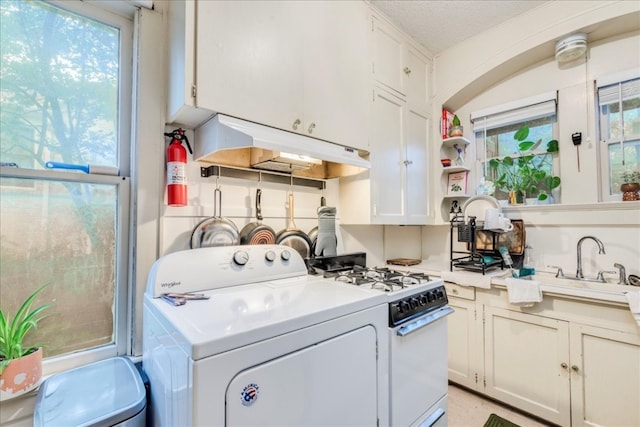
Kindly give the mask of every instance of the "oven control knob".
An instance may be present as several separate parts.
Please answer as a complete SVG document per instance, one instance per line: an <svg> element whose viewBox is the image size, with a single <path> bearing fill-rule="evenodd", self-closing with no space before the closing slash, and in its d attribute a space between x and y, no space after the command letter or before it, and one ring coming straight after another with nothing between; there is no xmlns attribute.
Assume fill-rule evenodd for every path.
<svg viewBox="0 0 640 427"><path fill-rule="evenodd" d="M246 251L242 250L237 250L233 255L233 260L235 264L242 266L242 265L246 265L249 260L249 255Z"/></svg>
<svg viewBox="0 0 640 427"><path fill-rule="evenodd" d="M400 304L400 308L401 306L402 312L408 311L407 312L411 310L411 306L409 302L405 301L401 301Z"/></svg>
<svg viewBox="0 0 640 427"><path fill-rule="evenodd" d="M438 299L444 299L445 295L443 291L440 289L438 290L437 291L437 295Z"/></svg>
<svg viewBox="0 0 640 427"><path fill-rule="evenodd" d="M268 250L265 254L265 258L268 262L272 262L275 261L276 255L274 251L270 250Z"/></svg>
<svg viewBox="0 0 640 427"><path fill-rule="evenodd" d="M416 298L414 297L409 300L411 308L415 308L419 307L420 303L418 298Z"/></svg>
<svg viewBox="0 0 640 427"><path fill-rule="evenodd" d="M428 292L427 294L427 298L428 302L431 302L435 300L435 296L433 292Z"/></svg>
<svg viewBox="0 0 640 427"><path fill-rule="evenodd" d="M421 294L419 298L420 305L424 306L425 305L428 303L428 300L426 295L425 294Z"/></svg>
<svg viewBox="0 0 640 427"><path fill-rule="evenodd" d="M288 249L287 251L286 249L282 251L281 255L281 259L285 261L287 261L290 259L291 255L291 254Z"/></svg>

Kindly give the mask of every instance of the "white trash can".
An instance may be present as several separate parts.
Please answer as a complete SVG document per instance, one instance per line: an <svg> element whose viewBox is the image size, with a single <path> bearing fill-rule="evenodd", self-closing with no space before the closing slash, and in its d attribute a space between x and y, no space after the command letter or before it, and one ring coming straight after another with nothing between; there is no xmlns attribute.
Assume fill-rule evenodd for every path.
<svg viewBox="0 0 640 427"><path fill-rule="evenodd" d="M39 390L35 406L34 419L34 427L80 426L93 427L144 427L146 423L146 392L141 376L133 363L126 357L116 357L87 365L54 375L44 381Z"/></svg>

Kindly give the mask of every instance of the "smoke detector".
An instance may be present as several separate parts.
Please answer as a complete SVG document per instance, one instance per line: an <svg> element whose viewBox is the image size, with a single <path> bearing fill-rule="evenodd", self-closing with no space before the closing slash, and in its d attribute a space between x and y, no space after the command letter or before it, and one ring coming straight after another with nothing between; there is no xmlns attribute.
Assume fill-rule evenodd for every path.
<svg viewBox="0 0 640 427"><path fill-rule="evenodd" d="M587 34L583 33L577 33L568 36L558 41L555 47L555 58L560 63L570 62L584 55L587 49Z"/></svg>

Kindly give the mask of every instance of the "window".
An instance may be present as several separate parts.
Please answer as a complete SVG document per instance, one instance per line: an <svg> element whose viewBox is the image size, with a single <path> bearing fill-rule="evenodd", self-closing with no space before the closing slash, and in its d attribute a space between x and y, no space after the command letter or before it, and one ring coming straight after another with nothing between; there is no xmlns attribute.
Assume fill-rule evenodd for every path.
<svg viewBox="0 0 640 427"><path fill-rule="evenodd" d="M600 133L603 179L602 200L620 200L620 187L623 182L622 173L627 170L640 171L640 78L620 81L612 84L605 84L598 82L599 129Z"/></svg>
<svg viewBox="0 0 640 427"><path fill-rule="evenodd" d="M530 162L534 169L545 172L547 178L553 175L557 175L557 164L551 151L558 149L556 144L550 151L547 143L553 140L556 132L556 96L554 92L473 113L471 117L477 150L477 154L485 179L497 183L504 174L504 170L490 167L492 159L502 159L506 156L513 158L513 168L517 168L518 162L528 156L534 155ZM554 184L549 183L544 178L536 183L531 183L521 190L527 198L535 198L542 194L552 194ZM516 137L516 133L525 125L529 130L527 140L535 143L532 148L524 152L519 149L520 142ZM500 200L506 200L508 196L508 189L504 186L496 185L495 197Z"/></svg>
<svg viewBox="0 0 640 427"><path fill-rule="evenodd" d="M12 314L23 299L43 284L49 284L38 300L55 304L27 342L44 346L46 372L51 373L98 359L126 353L128 349L128 285L130 182L128 177L130 144L132 21L85 2L4 1L0 2L2 44L0 48L0 161L2 165L0 176L0 291L2 308ZM120 169L119 175L100 175L46 167L48 160L76 165L104 165Z"/></svg>

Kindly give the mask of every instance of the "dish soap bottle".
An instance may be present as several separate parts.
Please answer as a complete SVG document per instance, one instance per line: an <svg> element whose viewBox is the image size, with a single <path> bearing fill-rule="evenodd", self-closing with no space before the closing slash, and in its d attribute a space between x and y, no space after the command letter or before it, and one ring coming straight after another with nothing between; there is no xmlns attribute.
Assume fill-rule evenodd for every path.
<svg viewBox="0 0 640 427"><path fill-rule="evenodd" d="M532 247L526 243L524 253L524 259L522 268L520 270L520 276L531 276L535 274L535 269L533 263Z"/></svg>

